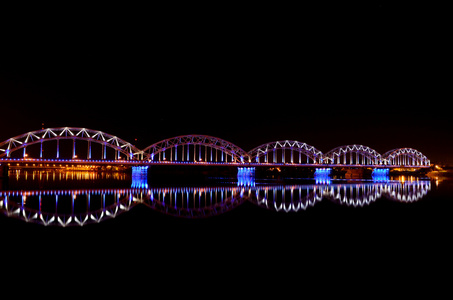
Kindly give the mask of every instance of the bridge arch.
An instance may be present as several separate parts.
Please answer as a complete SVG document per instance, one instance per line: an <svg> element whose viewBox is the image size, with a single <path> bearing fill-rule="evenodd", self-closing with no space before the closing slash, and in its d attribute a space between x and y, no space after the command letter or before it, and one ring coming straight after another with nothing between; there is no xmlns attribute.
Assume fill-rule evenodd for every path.
<svg viewBox="0 0 453 300"><path fill-rule="evenodd" d="M102 159L106 159L106 149L111 148L115 150L115 159L121 159L134 160L140 158L141 151L131 144L113 135L101 131L84 128L70 127L61 127L57 128L49 128L25 133L6 140L0 143L0 158L5 157L9 158L14 151L23 150L23 158L27 157L27 147L36 144L40 144L39 158L43 158L43 142L56 141L55 159L60 159L60 140L73 140L72 151L72 159L77 158L76 151L76 141L86 141L86 159L91 159L92 155L91 150L91 143L102 144L102 151L101 155ZM84 159L85 157L78 157Z"/></svg>
<svg viewBox="0 0 453 300"><path fill-rule="evenodd" d="M144 160L150 161L189 162L212 163L216 163L220 162L227 163L245 163L248 159L248 153L239 147L232 143L216 137L204 135L184 135L166 139L151 145L143 150L144 156Z"/></svg>
<svg viewBox="0 0 453 300"><path fill-rule="evenodd" d="M383 155L383 160L386 165L393 166L430 166L430 161L424 154L417 150L412 148L399 148L388 151Z"/></svg>
<svg viewBox="0 0 453 300"><path fill-rule="evenodd" d="M367 146L353 144L355 145L346 145L335 148L324 154L324 158L325 162L331 164L354 165L378 165L382 164L382 159L381 155L375 150Z"/></svg>
<svg viewBox="0 0 453 300"><path fill-rule="evenodd" d="M291 140L284 140L282 141L277 141L264 144L253 149L248 153L251 163L283 163L314 164L323 163L323 153L311 145L297 141ZM302 157L303 154L306 157Z"/></svg>

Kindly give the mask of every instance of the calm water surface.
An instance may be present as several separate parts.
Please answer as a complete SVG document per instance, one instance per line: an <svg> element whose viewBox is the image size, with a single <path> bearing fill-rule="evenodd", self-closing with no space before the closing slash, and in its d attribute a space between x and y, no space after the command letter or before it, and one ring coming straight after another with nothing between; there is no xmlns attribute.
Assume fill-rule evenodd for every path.
<svg viewBox="0 0 453 300"><path fill-rule="evenodd" d="M240 208L246 203L252 204L256 207L250 213L250 220L261 214L263 209L276 214L299 214L301 218L307 217L311 210L322 202L329 202L329 207L337 207L338 212L343 207L349 207L350 211L360 208L364 209L369 206L376 214L390 211L396 207L406 206L410 210L418 202L427 203L433 187L437 190L439 185L450 184L437 179L410 177L391 177L354 180L323 178L293 180L289 181L261 180L256 181L253 177L225 178L216 178L198 185L162 185L156 186L149 182L145 174L81 172L47 171L30 171L19 170L11 172L9 180L3 183L4 187L0 192L0 208L5 216L21 219L26 222L64 227L71 226L83 226L93 223L98 223L113 219L137 206L147 207L151 210L166 215L187 219L212 218ZM382 202L378 207L375 202Z"/></svg>
<svg viewBox="0 0 453 300"><path fill-rule="evenodd" d="M326 178L316 179L294 179L289 181L257 180L250 178L217 178L199 185L193 184L184 186L172 184L155 186L144 176L119 173L32 171L10 171L8 183L3 180L0 192L0 225L10 245L20 244L73 245L84 247L117 247L127 245L136 249L149 249L183 257L191 253L196 256L201 253L241 255L263 255L268 259L301 259L300 255L323 253L323 259L339 256L357 257L373 251L394 257L400 250L420 255L428 244L432 251L443 251L451 238L451 218L453 198L453 180L446 178L423 178L409 177L351 180Z"/></svg>

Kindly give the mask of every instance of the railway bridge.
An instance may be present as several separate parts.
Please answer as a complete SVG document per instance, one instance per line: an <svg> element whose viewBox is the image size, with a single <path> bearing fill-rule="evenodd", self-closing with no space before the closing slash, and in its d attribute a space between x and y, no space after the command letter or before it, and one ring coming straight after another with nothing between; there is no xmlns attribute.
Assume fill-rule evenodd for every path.
<svg viewBox="0 0 453 300"><path fill-rule="evenodd" d="M144 149L140 149L128 142L114 135L97 130L74 127L60 127L43 129L29 132L10 138L0 143L0 165L13 164L20 166L40 166L77 165L94 166L105 165L140 166L161 165L216 166L221 165L243 167L270 166L314 167L319 168L347 167L362 168L413 168L418 169L430 167L430 160L421 152L412 148L398 148L390 150L382 154L367 146L354 144L341 146L324 153L313 146L300 141L290 140L273 141L259 146L249 151L244 150L238 146L221 138L205 135L186 135L169 138L150 145Z"/></svg>

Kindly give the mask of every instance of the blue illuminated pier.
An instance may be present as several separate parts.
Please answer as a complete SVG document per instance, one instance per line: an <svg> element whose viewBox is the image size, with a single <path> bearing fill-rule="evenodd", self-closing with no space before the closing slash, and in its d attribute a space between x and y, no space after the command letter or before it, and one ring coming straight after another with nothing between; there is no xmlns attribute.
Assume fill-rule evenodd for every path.
<svg viewBox="0 0 453 300"><path fill-rule="evenodd" d="M315 180L317 184L330 184L331 180L331 175L332 169L330 168L316 168L314 175Z"/></svg>
<svg viewBox="0 0 453 300"><path fill-rule="evenodd" d="M390 172L389 168L385 168L381 169L374 169L372 173L372 179L377 182L384 182L389 181L389 172Z"/></svg>
<svg viewBox="0 0 453 300"><path fill-rule="evenodd" d="M132 169L132 183L131 187L134 188L148 188L148 166L133 166Z"/></svg>

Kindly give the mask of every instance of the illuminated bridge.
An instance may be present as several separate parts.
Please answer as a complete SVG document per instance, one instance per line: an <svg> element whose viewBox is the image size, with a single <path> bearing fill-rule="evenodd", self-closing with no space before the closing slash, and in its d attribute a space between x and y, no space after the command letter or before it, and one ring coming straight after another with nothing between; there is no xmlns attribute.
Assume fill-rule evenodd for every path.
<svg viewBox="0 0 453 300"><path fill-rule="evenodd" d="M367 146L361 145L347 145L341 146L324 153L312 146L302 142L291 140L274 141L259 146L247 152L238 146L220 138L204 135L189 135L174 137L157 142L143 149L138 148L132 144L114 135L91 129L71 127L62 127L58 128L49 128L30 132L10 138L0 143L0 164L5 163L33 166L78 165L129 165L133 166L144 165L225 165L243 167L265 166L326 167L417 168L430 168L430 160L418 150L410 148L397 148L382 154Z"/></svg>

